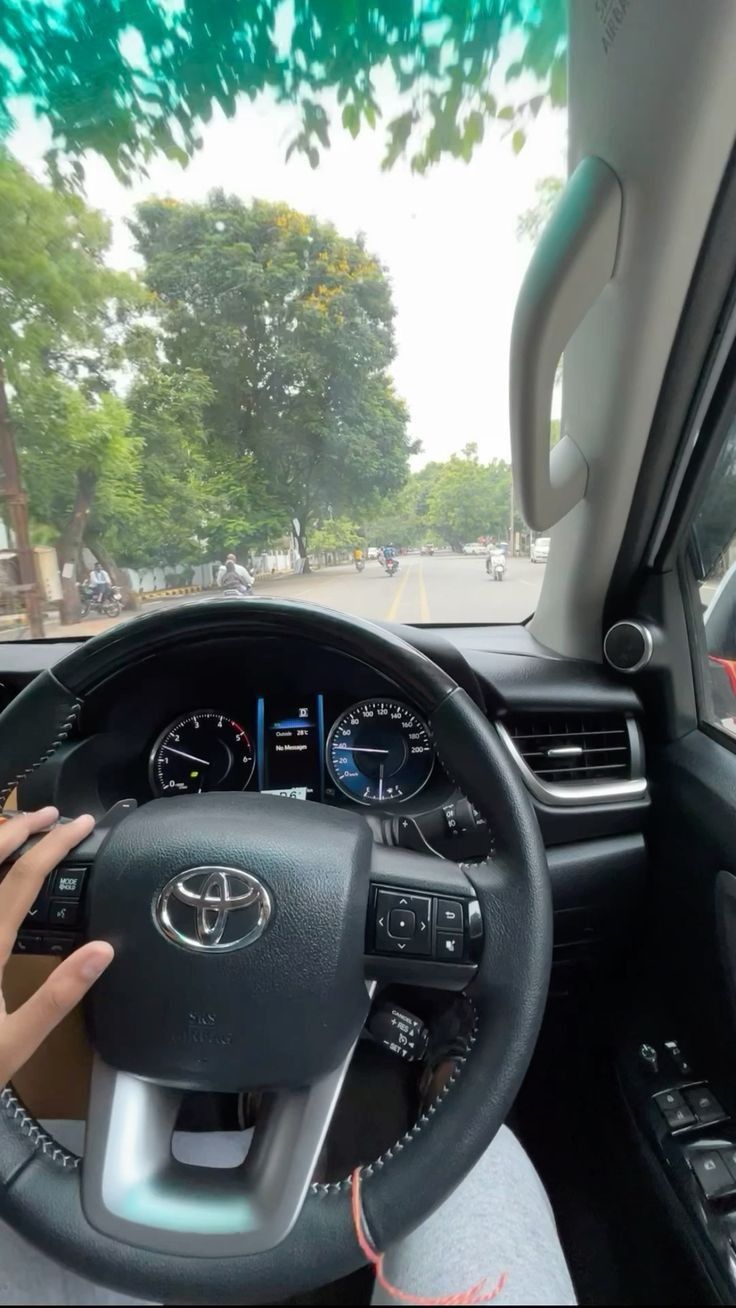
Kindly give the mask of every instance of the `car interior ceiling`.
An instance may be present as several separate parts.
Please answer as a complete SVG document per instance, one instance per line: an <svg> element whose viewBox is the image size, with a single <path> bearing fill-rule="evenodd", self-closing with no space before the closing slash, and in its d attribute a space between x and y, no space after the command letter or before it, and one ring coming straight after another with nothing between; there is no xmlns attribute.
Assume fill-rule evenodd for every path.
<svg viewBox="0 0 736 1308"><path fill-rule="evenodd" d="M736 1180L709 1189L709 1159L720 1175L730 1145L736 1169L736 873L733 834L736 817L736 742L714 723L708 656L733 653L707 644L699 588L709 569L691 532L736 413L736 169L734 162L736 5L689 0L625 5L612 40L603 39L601 4L570 0L570 177L584 160L604 161L619 182L621 201L612 271L564 348L563 429L586 466L583 491L560 520L532 524L551 537L550 560L537 611L525 626L385 626L452 676L493 724L531 796L547 851L554 907L554 952L549 999L536 1051L508 1121L526 1147L548 1191L581 1304L736 1303ZM271 635L244 636L166 648L104 680L59 748L18 785L17 805L120 815L160 795L150 743L200 701L202 682L229 685L246 657L256 735L266 702L284 703L285 687L337 726L351 704L392 699L391 681L373 667L304 641L286 650ZM401 1137L441 1085L468 1022L462 996L408 984L386 988L353 1060L318 1168L320 1180L336 1180ZM448 776L436 767L425 790L395 816L369 816L375 842L462 864L493 857L494 831ZM78 1119L86 1115L92 1054L80 1019L71 1017L16 1076L16 1090L35 1118ZM0 645L1 708L78 647L65 640ZM75 937L64 920L34 928L5 975L9 1008L15 1007L55 965L48 942ZM182 1103L178 1129L239 1131L254 1109L247 1096L191 1094ZM368 1302L371 1278L361 1271L296 1302ZM382 1025L390 1008L401 1011L426 1057L406 1060ZM539 467L532 441L516 432L515 459L528 457L527 492ZM724 533L711 549L715 563L736 529L736 503ZM333 772L320 778L338 806L347 798ZM520 383L536 388L535 362L521 360ZM559 750L578 750L574 768L560 764ZM720 611L710 632L734 630Z"/></svg>

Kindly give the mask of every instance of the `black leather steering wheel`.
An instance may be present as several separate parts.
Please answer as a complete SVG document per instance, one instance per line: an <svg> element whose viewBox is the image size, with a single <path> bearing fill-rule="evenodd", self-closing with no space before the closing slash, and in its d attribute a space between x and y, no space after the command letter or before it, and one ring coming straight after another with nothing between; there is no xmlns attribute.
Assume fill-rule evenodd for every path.
<svg viewBox="0 0 736 1308"><path fill-rule="evenodd" d="M114 943L117 958L89 998L86 1017L96 1056L84 1159L81 1163L42 1132L9 1088L0 1097L0 1217L65 1266L119 1291L167 1303L258 1303L303 1292L349 1273L363 1262L351 1223L349 1178L330 1185L311 1184L315 1162L377 979L466 989L475 1017L473 1034L444 1092L407 1134L379 1159L362 1159L361 1188L367 1234L379 1251L419 1224L460 1182L489 1144L510 1109L534 1048L547 994L551 959L552 913L545 852L531 802L494 729L468 695L437 665L392 633L335 612L289 601L211 599L144 616L94 638L31 683L0 717L0 780L13 782L38 766L71 731L89 694L124 668L140 663L141 693L145 695L146 658L175 644L256 635L306 640L353 657L388 677L428 720L442 765L494 828L497 853L486 864L465 867L375 845L365 820L349 811L254 794L214 794L155 800L132 813L106 835L89 874L86 934ZM264 1089L267 1108L243 1167L230 1171L185 1168L171 1157L170 1141L182 1090ZM392 886L422 898L445 894L462 902L467 927L482 923L482 939L460 965L372 952L371 907L379 887ZM209 885L204 935L218 936L219 948L190 948L175 937L189 906L170 886L192 868L194 900ZM241 901L219 917L216 906L237 892ZM173 934L162 929L163 901L169 905Z"/></svg>

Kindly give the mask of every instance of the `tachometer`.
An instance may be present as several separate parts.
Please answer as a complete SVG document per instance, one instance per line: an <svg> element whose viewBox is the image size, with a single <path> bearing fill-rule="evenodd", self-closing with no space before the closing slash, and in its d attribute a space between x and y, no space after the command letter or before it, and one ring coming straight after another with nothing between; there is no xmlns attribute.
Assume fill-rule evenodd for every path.
<svg viewBox="0 0 736 1308"><path fill-rule="evenodd" d="M343 713L333 725L327 744L327 767L338 789L349 798L368 805L377 805L401 802L418 793L428 782L434 763L434 749L428 727L411 708L397 700L376 698L360 702Z"/></svg>
<svg viewBox="0 0 736 1308"><path fill-rule="evenodd" d="M163 732L151 753L150 769L153 787L161 794L201 793L216 790L243 790L251 778L254 764L254 751L247 732L239 723L227 715L214 710L203 710L180 717Z"/></svg>

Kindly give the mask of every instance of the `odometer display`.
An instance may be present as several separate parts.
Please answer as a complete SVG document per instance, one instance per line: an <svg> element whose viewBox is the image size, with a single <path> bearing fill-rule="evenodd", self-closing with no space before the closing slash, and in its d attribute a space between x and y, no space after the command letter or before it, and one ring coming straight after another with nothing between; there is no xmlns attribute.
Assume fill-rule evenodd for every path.
<svg viewBox="0 0 736 1308"><path fill-rule="evenodd" d="M413 710L399 701L388 699L370 699L354 705L339 717L333 726L327 743L327 767L338 789L349 798L367 805L390 804L407 800L419 792L428 782L434 763L434 750L429 729Z"/></svg>
<svg viewBox="0 0 736 1308"><path fill-rule="evenodd" d="M190 713L178 719L167 728L155 745L151 755L151 779L154 790L163 795L205 792L219 790L243 790L251 778L254 765L254 751L249 737L244 727L227 715L213 709Z"/></svg>

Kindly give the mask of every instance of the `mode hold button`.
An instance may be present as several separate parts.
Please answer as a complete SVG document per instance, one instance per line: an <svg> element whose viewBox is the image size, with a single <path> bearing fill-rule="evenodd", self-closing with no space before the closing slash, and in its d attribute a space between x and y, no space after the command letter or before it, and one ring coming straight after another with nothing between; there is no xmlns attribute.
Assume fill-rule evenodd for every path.
<svg viewBox="0 0 736 1308"><path fill-rule="evenodd" d="M53 897L58 898L77 899L81 898L87 871L86 867L60 867L54 875L51 893Z"/></svg>

